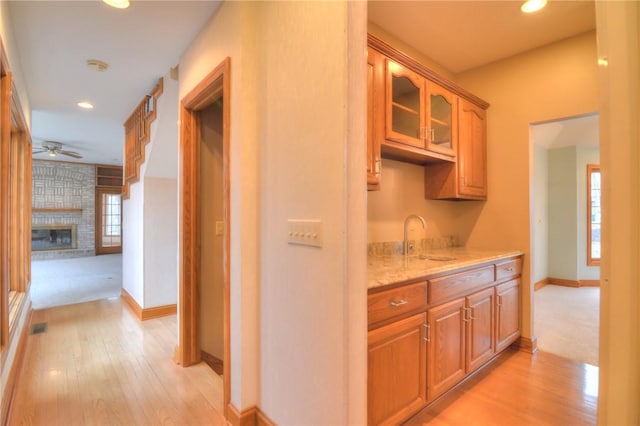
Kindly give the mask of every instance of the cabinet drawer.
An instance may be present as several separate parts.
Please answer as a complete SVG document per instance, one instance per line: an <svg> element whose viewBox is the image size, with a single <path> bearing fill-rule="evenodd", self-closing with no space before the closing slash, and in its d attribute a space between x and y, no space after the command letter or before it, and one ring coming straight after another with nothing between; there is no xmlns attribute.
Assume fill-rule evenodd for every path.
<svg viewBox="0 0 640 426"><path fill-rule="evenodd" d="M453 297L465 295L470 293L486 285L493 283L495 275L494 270L494 265L489 266L430 280L428 282L428 304L435 304Z"/></svg>
<svg viewBox="0 0 640 426"><path fill-rule="evenodd" d="M368 323L371 324L422 308L426 309L427 298L426 295L426 282L420 282L408 285L377 293L372 294L368 296Z"/></svg>
<svg viewBox="0 0 640 426"><path fill-rule="evenodd" d="M504 279L513 277L521 275L522 269L522 258L518 258L508 261L496 264L496 282Z"/></svg>

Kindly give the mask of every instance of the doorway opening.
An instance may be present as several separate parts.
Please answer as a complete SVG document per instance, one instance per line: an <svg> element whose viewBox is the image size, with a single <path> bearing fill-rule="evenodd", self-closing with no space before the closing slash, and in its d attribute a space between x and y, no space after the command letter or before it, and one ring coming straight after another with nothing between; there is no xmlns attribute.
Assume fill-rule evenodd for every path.
<svg viewBox="0 0 640 426"><path fill-rule="evenodd" d="M599 265L588 260L593 236L599 241L600 232L593 233L589 194L590 182L589 169L599 162L599 117L597 113L531 124L531 140L533 144L533 217L531 231L532 251L533 255L532 278L534 285L534 328L539 350L548 352L591 365L598 365L600 291L599 287L600 271ZM599 226L599 205L598 201L597 209Z"/></svg>
<svg viewBox="0 0 640 426"><path fill-rule="evenodd" d="M204 360L212 361L209 350L221 353L225 418L227 414L230 397L230 207L229 203L230 185L229 168L230 138L229 131L230 109L230 58L226 58L190 92L181 100L180 115L181 196L180 207L181 235L179 307L179 345L176 352L176 361L186 367ZM209 314L222 318L222 349L219 345L221 337L205 326Z"/></svg>

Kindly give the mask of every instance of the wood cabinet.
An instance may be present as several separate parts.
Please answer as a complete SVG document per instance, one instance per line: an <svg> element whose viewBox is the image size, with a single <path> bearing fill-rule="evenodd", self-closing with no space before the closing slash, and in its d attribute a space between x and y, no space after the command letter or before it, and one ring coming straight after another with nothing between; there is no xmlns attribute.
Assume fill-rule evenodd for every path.
<svg viewBox="0 0 640 426"><path fill-rule="evenodd" d="M457 299L430 309L427 314L428 318L428 385L427 394L428 400L432 400L449 389L467 375L472 372L492 358L495 353L494 324L494 288L488 288L466 297Z"/></svg>
<svg viewBox="0 0 640 426"><path fill-rule="evenodd" d="M425 329L426 313L421 313L369 332L368 337L368 424L376 425L381 424L397 424L424 406L426 402L426 352Z"/></svg>
<svg viewBox="0 0 640 426"><path fill-rule="evenodd" d="M485 200L487 195L486 146L486 111L465 99L459 98L458 103L458 112L457 116L458 130L458 157L455 164L432 164L425 166L425 198L432 199Z"/></svg>
<svg viewBox="0 0 640 426"><path fill-rule="evenodd" d="M496 347L496 351L501 351L506 348L516 340L520 334L520 282L520 278L518 278L499 285L495 287L497 319L496 324L496 334L497 338Z"/></svg>
<svg viewBox="0 0 640 426"><path fill-rule="evenodd" d="M457 113L457 109L458 97L448 90L441 86L431 81L427 81L426 86L426 99L427 115L425 141L427 150L440 153L452 157L456 157L457 153L458 134L457 124L458 120Z"/></svg>
<svg viewBox="0 0 640 426"><path fill-rule="evenodd" d="M520 279L522 268L522 257L518 256L446 273L441 273L402 285L371 290L368 296L368 424L398 424L443 394L517 340L520 334Z"/></svg>
<svg viewBox="0 0 640 426"><path fill-rule="evenodd" d="M381 90L383 86L379 82L383 76L383 59L380 53L370 48L369 47L367 59L367 165L367 190L380 190L380 184L381 159L380 146L380 121L373 118L379 116L378 109L381 107L380 102Z"/></svg>
<svg viewBox="0 0 640 426"><path fill-rule="evenodd" d="M122 166L95 165L95 174L96 178L95 187L122 187L123 183L123 170Z"/></svg>

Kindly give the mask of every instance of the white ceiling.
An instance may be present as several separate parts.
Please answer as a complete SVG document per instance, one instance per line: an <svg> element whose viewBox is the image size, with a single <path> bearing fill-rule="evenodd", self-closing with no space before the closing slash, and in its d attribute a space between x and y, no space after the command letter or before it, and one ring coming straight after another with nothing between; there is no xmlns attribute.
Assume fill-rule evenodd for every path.
<svg viewBox="0 0 640 426"><path fill-rule="evenodd" d="M48 1L12 0L8 4L23 74L32 106L32 135L35 149L46 139L62 142L65 149L81 153L85 157L78 161L121 165L123 146L123 122L142 98L170 68L177 64L180 56L220 5L222 1L165 1L131 0L131 8L124 10L113 9L96 0ZM460 72L595 28L594 1L551 1L541 12L526 16L519 11L520 1L452 1L370 1L368 7L369 19L384 30L413 47L454 73ZM102 73L89 70L86 64L87 59L99 59L110 63L109 71ZM81 110L75 104L83 99L95 103L95 109L89 111ZM50 159L44 153L33 157ZM69 161L74 159L65 157L59 159Z"/></svg>
<svg viewBox="0 0 640 426"><path fill-rule="evenodd" d="M541 146L547 149L552 149L573 146L599 146L599 114L588 115L535 124L531 126L531 133L530 137L534 144Z"/></svg>
<svg viewBox="0 0 640 426"><path fill-rule="evenodd" d="M157 1L131 0L131 8L121 10L112 8L99 1L46 1L14 0L9 2L10 15L23 75L33 112L31 132L35 150L45 140L61 141L67 150L80 152L84 158L76 161L69 157L56 156L59 160L111 164L121 164L124 138L123 123L140 101L171 68L176 66L181 55L220 5L221 1ZM87 59L98 59L109 63L110 67L106 72L91 71L86 64ZM82 110L75 105L84 99L95 104L94 110ZM46 154L36 154L33 158L50 159Z"/></svg>
<svg viewBox="0 0 640 426"><path fill-rule="evenodd" d="M387 32L416 49L455 74L538 47L595 29L595 1L564 1L550 0L545 8L533 14L522 13L519 6L524 2L515 0L499 1L455 1L373 1L368 2L368 19Z"/></svg>

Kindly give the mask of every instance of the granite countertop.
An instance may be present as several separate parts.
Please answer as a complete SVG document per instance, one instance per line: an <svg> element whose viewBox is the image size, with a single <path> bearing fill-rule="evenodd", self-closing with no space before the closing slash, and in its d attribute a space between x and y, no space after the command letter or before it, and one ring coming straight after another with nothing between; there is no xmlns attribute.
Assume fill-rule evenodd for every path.
<svg viewBox="0 0 640 426"><path fill-rule="evenodd" d="M420 256L411 256L406 268L404 264L404 259L402 255L379 257L368 257L368 289L376 288L413 279L424 277L438 273L450 271L487 262L496 261L505 258L521 255L519 251L475 249L462 247L429 250Z"/></svg>

